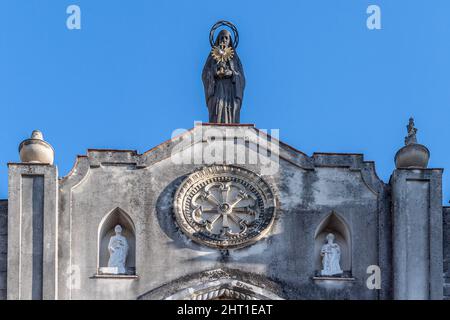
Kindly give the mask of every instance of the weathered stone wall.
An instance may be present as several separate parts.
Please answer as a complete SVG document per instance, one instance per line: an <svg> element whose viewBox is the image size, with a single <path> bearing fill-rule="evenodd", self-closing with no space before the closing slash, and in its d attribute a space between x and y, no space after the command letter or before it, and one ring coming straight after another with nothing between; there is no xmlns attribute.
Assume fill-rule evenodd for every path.
<svg viewBox="0 0 450 320"><path fill-rule="evenodd" d="M444 258L443 264L444 268L444 299L450 300L450 207L443 207L443 236Z"/></svg>
<svg viewBox="0 0 450 320"><path fill-rule="evenodd" d="M7 272L7 242L8 238L7 234L8 230L7 216L8 204L7 200L0 200L0 300L6 299L7 275L6 270Z"/></svg>
<svg viewBox="0 0 450 320"><path fill-rule="evenodd" d="M57 168L51 165L38 163L8 163L9 180L8 217L8 261L7 298L12 300L19 299L55 299L56 287L56 252L57 240L56 236L57 222L57 193L58 187Z"/></svg>
<svg viewBox="0 0 450 320"><path fill-rule="evenodd" d="M89 150L86 156L79 156L72 171L59 181L56 167L36 164L10 164L10 200L0 200L0 299L6 298L6 284L8 223L19 226L14 220L23 215L32 233L12 228L8 237L16 239L23 235L26 241L10 241L8 298L16 299L22 289L21 298L29 298L31 285L18 275L17 262L22 262L40 292L36 299L206 299L218 297L244 299L253 298L312 299L392 299L395 295L394 258L393 215L396 207L405 207L407 212L427 209L428 204L408 202L405 192L414 197L417 190L397 186L397 196L393 189L395 184L386 185L376 175L374 163L363 159L362 154L343 154L315 153L310 157L280 142L275 158L265 159L265 164L246 163L238 165L257 174L270 184L276 197L276 218L269 233L255 243L239 249L218 249L199 244L186 235L178 226L174 212L175 194L184 180L195 171L209 167L203 163L176 164L171 156L177 154L184 160L198 151L197 146L208 144L208 138L200 134L200 140L190 141L180 149L177 143L187 139L185 135L166 142L143 154L127 150ZM105 247L116 223L126 227L124 234L130 241L128 268L136 270L136 275L116 276L98 274L98 267L104 267L109 254L106 250L99 254L99 247ZM442 289L442 261L444 270L444 297L450 300L450 206L443 209L443 240L440 227L433 229L439 241L432 241L431 249L439 245L439 250L435 250L432 277L440 277L439 290ZM342 279L318 277L321 263L320 249L328 232L337 233L336 242L341 241L341 266L345 275ZM441 182L440 175L426 191L433 203L433 218L429 221L431 225L441 224ZM260 149L253 139L223 139L241 147L234 155L247 154ZM369 289L367 285L367 268L374 265L381 268L381 290ZM257 129L241 125L235 127L240 138L248 128L255 133ZM267 176L263 170L272 165L279 168ZM217 134L232 127L215 126ZM406 173L415 175L434 170L430 169ZM31 248L38 248L42 254L38 256ZM191 131L194 135L202 128L198 126ZM412 181L422 181L424 177L420 176ZM44 222L44 230L36 222ZM35 268L34 259L42 268ZM267 143L271 138L264 136Z"/></svg>
<svg viewBox="0 0 450 320"><path fill-rule="evenodd" d="M387 188L377 177L372 162L365 162L360 154L315 154L309 157L285 145L280 145L280 169L274 174L263 178L273 186L279 202L276 220L268 236L252 245L237 250L218 250L199 245L188 238L178 227L173 214L174 193L186 176L204 166L199 164L174 164L170 157L175 141L170 141L140 156L132 151L90 150L86 156L80 157L71 173L59 182L59 216L58 286L59 299L110 299L163 298L204 280L204 273L213 270L227 270L213 273L264 288L284 299L371 299L390 298L389 290L392 286L389 274L391 266L389 244L391 240ZM99 228L105 216L117 208L127 213L135 225L136 243L136 271L138 278L117 279L97 277ZM347 273L352 278L345 281L331 281L315 280L317 269L316 234L322 224L333 213L349 231L349 243L351 247ZM368 265L379 265L384 272L382 290L369 290L365 284L368 276L366 272ZM261 166L246 164L241 166L261 174ZM324 228L324 232L334 231Z"/></svg>
<svg viewBox="0 0 450 320"><path fill-rule="evenodd" d="M443 279L442 275L443 267L442 194L442 169L416 169L398 168L393 173L390 180L390 184L392 188L392 197L393 271L394 299L403 300L421 300L425 299L442 300L443 296Z"/></svg>

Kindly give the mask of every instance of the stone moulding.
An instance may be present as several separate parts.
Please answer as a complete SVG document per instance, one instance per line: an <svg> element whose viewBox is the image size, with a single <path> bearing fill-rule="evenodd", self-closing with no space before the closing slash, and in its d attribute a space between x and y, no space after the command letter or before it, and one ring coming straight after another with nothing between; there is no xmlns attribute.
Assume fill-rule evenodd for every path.
<svg viewBox="0 0 450 320"><path fill-rule="evenodd" d="M198 294L191 297L191 300L213 300L217 299L224 298L239 300L260 300L255 297L249 294L244 293L228 288L221 288L201 294Z"/></svg>
<svg viewBox="0 0 450 320"><path fill-rule="evenodd" d="M139 276L137 275L125 275L117 274L119 275L105 274L94 274L94 275L89 278L92 279L111 279L128 280L132 280L139 279Z"/></svg>
<svg viewBox="0 0 450 320"><path fill-rule="evenodd" d="M316 286L323 288L330 289L334 289L343 290L341 289L352 287L355 283L355 278L351 277L340 277L324 276L320 276L318 277L312 277L312 280Z"/></svg>
<svg viewBox="0 0 450 320"><path fill-rule="evenodd" d="M242 129L250 130L252 137L260 137L268 141L275 142L279 147L278 153L272 150L272 153L280 158L280 159L305 170L313 170L317 167L346 167L352 170L360 170L364 180L369 187L376 193L384 186L384 182L377 176L373 161L364 161L363 154L341 153L326 153L316 152L310 157L291 146L273 137L262 130L255 128L253 124L243 124L223 125L203 123L199 124L183 133L164 142L141 154L134 150L89 149L87 155L79 156L74 166L68 175L60 179L62 185L71 180L73 175L77 175L80 166L84 165L86 159L89 167L98 167L105 164L110 165L116 164L133 166L137 169L148 167L171 157L176 147L185 139L192 139L190 138L200 136L200 141L192 141L192 144L201 142L204 137L203 127L207 128L212 127L219 129L236 128L236 137L247 137L239 130ZM258 142L253 140L249 143L254 144ZM264 150L264 143L262 147Z"/></svg>
<svg viewBox="0 0 450 320"><path fill-rule="evenodd" d="M261 288L237 280L227 279L221 279L215 281L206 283L193 287L187 288L177 293L166 298L165 300L211 300L220 299L251 300L266 300L268 299L281 300L281 298Z"/></svg>
<svg viewBox="0 0 450 320"><path fill-rule="evenodd" d="M136 299L141 300L204 300L225 299L248 300L284 300L281 296L281 287L264 276L251 273L243 272L239 270L224 268L200 272L196 274L191 274L165 284L141 295Z"/></svg>
<svg viewBox="0 0 450 320"><path fill-rule="evenodd" d="M276 199L271 186L258 175L244 168L232 166L210 166L195 172L186 178L177 191L174 198L174 209L177 222L182 231L195 242L211 247L220 249L244 247L255 242L265 236L269 231L275 219L276 213Z"/></svg>

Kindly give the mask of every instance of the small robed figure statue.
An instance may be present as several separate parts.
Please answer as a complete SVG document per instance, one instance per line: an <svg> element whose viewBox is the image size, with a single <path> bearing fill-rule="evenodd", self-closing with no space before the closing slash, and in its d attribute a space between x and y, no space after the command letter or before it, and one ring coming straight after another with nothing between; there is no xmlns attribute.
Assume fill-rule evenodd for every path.
<svg viewBox="0 0 450 320"><path fill-rule="evenodd" d="M235 52L238 42L238 36L237 29L230 22L224 21L220 21L212 27L210 34L210 41L212 48L211 53L208 57L203 69L202 76L206 101L208 107L210 123L240 123L240 114L245 84L245 79L242 65L236 51ZM214 43L212 41L215 29L224 25L230 27L234 33L234 42L230 33L226 28L220 31Z"/></svg>
<svg viewBox="0 0 450 320"><path fill-rule="evenodd" d="M334 243L335 238L334 234L330 233L326 237L327 243L323 245L321 250L322 262L323 269L321 271L321 276L332 276L344 273L342 272L340 265L340 259L341 253L339 245L336 243Z"/></svg>
<svg viewBox="0 0 450 320"><path fill-rule="evenodd" d="M109 243L108 248L110 256L108 263L108 267L113 268L117 268L117 274L126 274L126 260L128 252L128 244L126 239L121 233L123 228L119 225L116 225L114 231L115 229L115 235L111 237Z"/></svg>
<svg viewBox="0 0 450 320"><path fill-rule="evenodd" d="M416 135L418 129L416 127L415 129L414 119L411 117L410 116L409 122L407 126L407 131L408 133L406 138L405 136L405 145L416 144L417 144L417 140Z"/></svg>

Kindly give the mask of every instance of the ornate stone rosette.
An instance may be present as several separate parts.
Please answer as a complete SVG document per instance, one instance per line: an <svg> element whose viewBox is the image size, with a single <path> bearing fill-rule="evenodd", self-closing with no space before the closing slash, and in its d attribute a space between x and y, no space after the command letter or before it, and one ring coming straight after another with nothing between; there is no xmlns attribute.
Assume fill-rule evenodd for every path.
<svg viewBox="0 0 450 320"><path fill-rule="evenodd" d="M236 248L245 246L255 242L267 233L274 221L276 204L275 196L270 186L260 177L256 174L243 168L231 166L212 166L193 173L183 182L176 193L174 203L175 213L177 221L182 230L193 240L201 244L216 248Z"/></svg>

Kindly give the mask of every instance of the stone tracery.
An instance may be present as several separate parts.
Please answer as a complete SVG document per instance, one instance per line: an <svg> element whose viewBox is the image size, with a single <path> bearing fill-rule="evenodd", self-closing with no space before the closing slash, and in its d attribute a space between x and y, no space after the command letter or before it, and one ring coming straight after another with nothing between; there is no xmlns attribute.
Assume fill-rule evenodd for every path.
<svg viewBox="0 0 450 320"><path fill-rule="evenodd" d="M196 241L209 246L222 248L239 247L252 243L266 234L272 223L275 215L275 198L269 185L257 175L245 169L231 166L215 166L204 169L189 176L180 187L175 197L175 211L178 223L186 234L191 238Z"/></svg>

